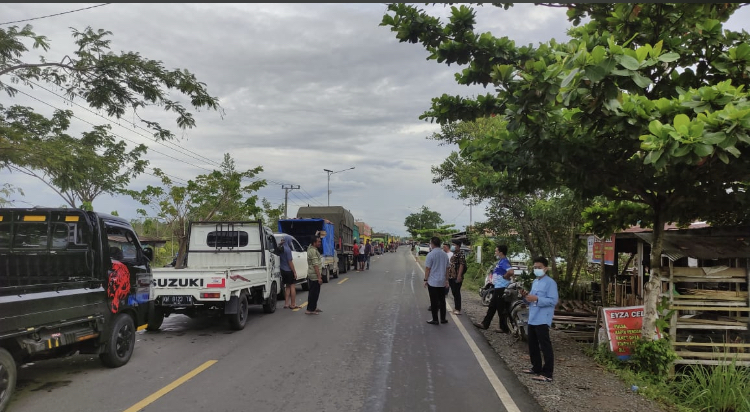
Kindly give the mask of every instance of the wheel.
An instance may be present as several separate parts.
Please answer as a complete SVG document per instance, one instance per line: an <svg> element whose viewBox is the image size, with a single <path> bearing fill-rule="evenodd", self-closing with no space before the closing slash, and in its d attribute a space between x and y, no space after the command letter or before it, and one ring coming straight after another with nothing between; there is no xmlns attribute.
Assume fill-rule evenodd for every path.
<svg viewBox="0 0 750 412"><path fill-rule="evenodd" d="M14 391L17 379L17 371L15 362L11 354L6 350L0 347L0 411L4 411L9 403Z"/></svg>
<svg viewBox="0 0 750 412"><path fill-rule="evenodd" d="M328 269L324 269L322 272L322 282L324 283L328 283L329 279Z"/></svg>
<svg viewBox="0 0 750 412"><path fill-rule="evenodd" d="M147 325L146 329L149 331L155 331L159 330L163 322L164 318L164 310L160 307L153 305L150 308L148 317L147 321Z"/></svg>
<svg viewBox="0 0 750 412"><path fill-rule="evenodd" d="M340 274L341 273L347 273L348 265L348 260L345 256L343 259L339 259L338 265Z"/></svg>
<svg viewBox="0 0 750 412"><path fill-rule="evenodd" d="M240 330L244 329L247 320L248 310L247 294L244 290L239 297L238 308L237 313L226 315L229 317L230 327L235 330Z"/></svg>
<svg viewBox="0 0 750 412"><path fill-rule="evenodd" d="M310 281L306 279L301 285L302 290L305 291L309 291L310 287L309 282Z"/></svg>
<svg viewBox="0 0 750 412"><path fill-rule="evenodd" d="M522 305L518 305L511 313L512 314L508 318L512 319L515 326L515 329L511 331L522 341L527 341L527 324L522 315L522 311L527 310Z"/></svg>
<svg viewBox="0 0 750 412"><path fill-rule="evenodd" d="M483 306L489 306L490 302L491 302L492 296L493 291L487 291L483 297L482 298L481 302Z"/></svg>
<svg viewBox="0 0 750 412"><path fill-rule="evenodd" d="M133 319L128 314L119 314L115 319L109 331L109 335L108 340L105 345L104 352L99 355L101 361L104 366L112 368L116 368L125 365L131 358L134 348L136 337Z"/></svg>
<svg viewBox="0 0 750 412"><path fill-rule="evenodd" d="M338 271L334 271L333 273L332 271L332 276L334 279L338 279L339 275Z"/></svg>
<svg viewBox="0 0 750 412"><path fill-rule="evenodd" d="M277 294L276 290L278 285L273 281L271 288L268 300L263 305L263 309L264 313L274 313L276 310L277 303L275 298Z"/></svg>

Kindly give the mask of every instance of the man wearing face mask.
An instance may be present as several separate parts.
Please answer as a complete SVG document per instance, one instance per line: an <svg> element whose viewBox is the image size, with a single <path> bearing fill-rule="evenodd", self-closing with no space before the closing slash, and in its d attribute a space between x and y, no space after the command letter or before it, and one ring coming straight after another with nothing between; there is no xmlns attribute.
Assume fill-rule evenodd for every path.
<svg viewBox="0 0 750 412"><path fill-rule="evenodd" d="M506 256L508 249L507 245L498 245L495 249L495 256L498 261L493 271L492 281L494 285L494 289L490 304L489 304L486 315L481 323L474 323L474 326L481 329L488 329L495 314L497 312L499 316L500 329L498 331L504 333L509 333L506 319L508 315L506 308L507 305L503 299L503 295L506 287L510 284L510 280L514 273L509 261Z"/></svg>
<svg viewBox="0 0 750 412"><path fill-rule="evenodd" d="M559 298L557 285L555 281L547 275L548 269L548 260L543 257L534 258L533 269L535 279L532 284L531 292L523 292L525 302L529 305L528 338L529 352L532 368L524 370L523 372L536 375L531 379L541 382L552 382L554 366L554 356L549 332L554 314L554 310ZM542 365L542 356L544 361Z"/></svg>

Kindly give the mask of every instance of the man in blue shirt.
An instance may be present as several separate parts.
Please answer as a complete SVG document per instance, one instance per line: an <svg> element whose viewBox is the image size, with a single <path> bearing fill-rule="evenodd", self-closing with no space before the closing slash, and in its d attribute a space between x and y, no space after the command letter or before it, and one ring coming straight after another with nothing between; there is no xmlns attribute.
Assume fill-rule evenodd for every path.
<svg viewBox="0 0 750 412"><path fill-rule="evenodd" d="M494 289L490 304L489 304L486 315L481 323L474 323L474 326L481 329L488 329L496 312L498 313L500 327L499 331L505 333L509 333L509 329L507 323L507 313L505 300L503 298L505 289L509 284L514 272L507 257L507 253L508 249L507 245L498 245L495 249L495 256L498 261L493 271L492 281L494 285Z"/></svg>
<svg viewBox="0 0 750 412"><path fill-rule="evenodd" d="M557 283L547 275L548 269L548 260L543 257L534 258L533 269L535 279L532 284L531 292L521 292L525 295L524 300L529 306L528 337L529 352L532 368L524 370L525 373L534 374L533 380L543 382L552 382L554 366L554 356L549 331L552 323L555 308L559 299ZM544 361L542 365L542 356Z"/></svg>

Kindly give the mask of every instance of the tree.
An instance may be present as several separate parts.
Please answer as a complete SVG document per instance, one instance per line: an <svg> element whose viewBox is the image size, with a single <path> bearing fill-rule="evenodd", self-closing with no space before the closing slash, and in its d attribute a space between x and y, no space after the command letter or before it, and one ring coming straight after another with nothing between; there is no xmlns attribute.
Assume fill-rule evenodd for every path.
<svg viewBox="0 0 750 412"><path fill-rule="evenodd" d="M644 206L640 223L653 225L652 274L646 288L643 337L650 338L655 330L656 305L660 292L661 255L664 225L670 222L683 223L698 219L731 221L732 213L748 203L746 184L750 179L750 157L741 154L750 149L750 102L746 88L750 80L750 46L748 33L724 30L722 25L742 4L725 3L695 4L557 4L568 9L568 18L575 26L568 31L571 40L563 44L553 40L538 45L517 47L512 40L474 32L476 12L469 6L452 7L448 25L415 6L391 3L380 25L389 26L401 42L421 43L436 62L468 66L455 76L459 84L493 85L494 92L472 98L446 95L433 99L431 108L420 117L443 124L497 115L505 125L476 140L462 140L458 145L464 154L507 176L498 191L515 194L566 186L587 200L600 196L627 206L624 211L629 217L633 203ZM626 223L621 213L614 208L615 221Z"/></svg>
<svg viewBox="0 0 750 412"><path fill-rule="evenodd" d="M435 229L444 223L443 219L439 213L431 210L423 205L419 212L408 215L404 221L404 225L412 237L418 237L418 231L425 229Z"/></svg>
<svg viewBox="0 0 750 412"><path fill-rule="evenodd" d="M155 211L157 217L165 219L166 225L172 228L174 237L178 240L178 257L175 268L184 268L187 245L187 225L189 221L231 221L257 219L262 210L256 205L257 196L252 194L266 185L266 180L254 180L243 186L243 180L252 179L263 170L261 166L242 172L236 170L234 161L229 154L225 154L221 170L198 176L195 180L189 180L186 186L178 186L160 169L154 169L154 175L162 180L162 187L148 186L140 192L129 190L127 194ZM148 214L141 208L138 212L144 216Z"/></svg>
<svg viewBox="0 0 750 412"><path fill-rule="evenodd" d="M119 194L128 186L130 180L144 171L148 162L139 158L146 153L147 147L142 144L129 151L124 140L117 141L110 133L111 127L107 125L95 126L92 131L84 132L81 138L75 138L65 133L69 126L72 112L57 110L50 120L34 112L30 107L14 106L7 109L0 105L0 136L0 153L9 153L7 167L12 171L16 171L39 179L61 196L71 208L81 207L88 210L93 210L92 203L101 194Z"/></svg>
<svg viewBox="0 0 750 412"><path fill-rule="evenodd" d="M174 138L174 134L157 123L140 117L139 110L152 106L156 106L177 114L176 125L182 129L195 127L195 119L182 103L170 97L170 91L175 91L187 97L194 108L220 109L218 99L209 95L204 83L199 82L193 74L183 69L166 70L162 62L145 58L138 53L130 51L117 54L110 51L111 32L100 29L96 30L88 27L82 31L72 28L72 34L77 49L56 62L50 61L43 56L39 57L39 63L32 63L29 49L24 42L30 41L34 50L50 51L50 44L45 36L36 34L28 24L21 29L15 26L0 30L0 76L10 75L10 83L0 81L0 89L13 98L19 91L11 85L17 83L32 87L42 87L37 82L45 83L58 90L64 90L65 96L71 100L82 98L90 108L105 111L107 115L120 118L130 109L141 123L153 131L154 136L157 140Z"/></svg>
<svg viewBox="0 0 750 412"><path fill-rule="evenodd" d="M13 193L17 193L22 195L24 194L22 190L13 186L8 183L3 183L0 187L0 208L11 204L14 202L9 198Z"/></svg>
<svg viewBox="0 0 750 412"><path fill-rule="evenodd" d="M284 204L281 204L275 207L273 207L270 201L265 198L263 198L261 202L263 208L262 219L265 225L269 227L274 231L278 230L278 222L284 214Z"/></svg>

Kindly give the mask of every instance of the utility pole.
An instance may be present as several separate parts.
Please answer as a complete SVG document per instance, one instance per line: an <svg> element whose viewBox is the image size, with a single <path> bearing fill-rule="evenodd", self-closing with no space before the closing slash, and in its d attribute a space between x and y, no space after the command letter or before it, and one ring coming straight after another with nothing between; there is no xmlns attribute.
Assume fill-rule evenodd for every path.
<svg viewBox="0 0 750 412"><path fill-rule="evenodd" d="M285 191L284 215L285 220L288 216L288 212L287 214L288 208L288 192L291 190L295 189L299 189L301 187L298 185L282 185L282 189L286 190Z"/></svg>

